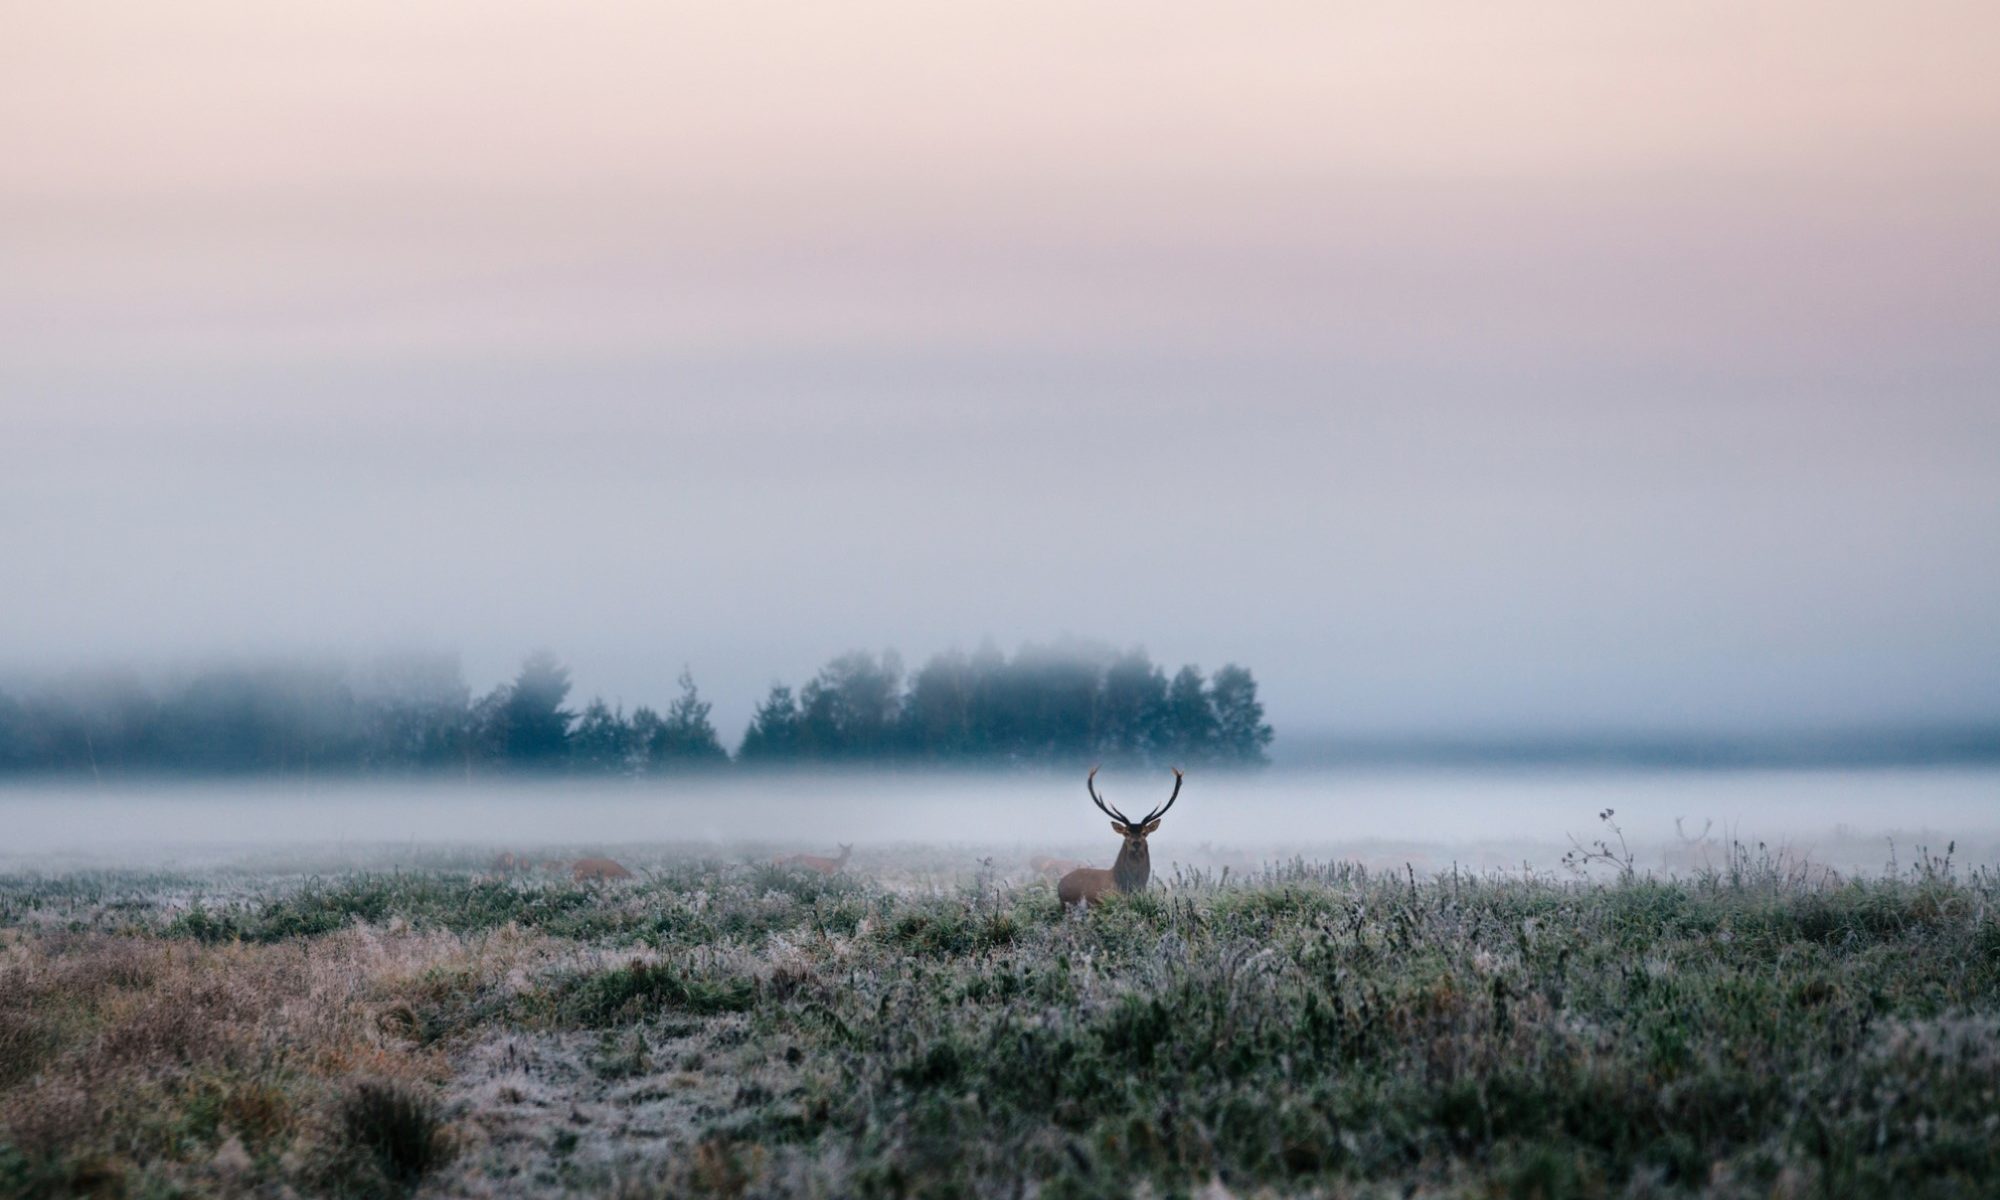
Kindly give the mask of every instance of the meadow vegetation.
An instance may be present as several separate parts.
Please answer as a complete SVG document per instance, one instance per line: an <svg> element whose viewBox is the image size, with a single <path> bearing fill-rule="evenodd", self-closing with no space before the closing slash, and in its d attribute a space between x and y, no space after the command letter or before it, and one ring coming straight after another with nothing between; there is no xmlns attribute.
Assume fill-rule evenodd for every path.
<svg viewBox="0 0 2000 1200"><path fill-rule="evenodd" d="M1170 871L1148 892L1064 917L1047 883L968 853L917 850L859 855L836 877L667 851L623 856L641 877L611 884L485 875L471 858L375 872L0 875L0 1194L20 1195L1219 1196L1969 1195L2000 1179L2000 924L1993 876L1931 857L1879 879L1842 878L1747 852L1688 878L1376 874L1348 864L1293 861L1246 874Z"/></svg>

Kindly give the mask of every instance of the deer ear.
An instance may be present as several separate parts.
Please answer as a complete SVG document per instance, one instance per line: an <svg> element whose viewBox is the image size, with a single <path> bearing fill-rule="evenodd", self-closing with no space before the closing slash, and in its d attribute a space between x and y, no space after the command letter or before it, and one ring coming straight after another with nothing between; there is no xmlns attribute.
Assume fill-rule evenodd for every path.
<svg viewBox="0 0 2000 1200"><path fill-rule="evenodd" d="M1129 835L1131 831L1129 827L1117 821L1112 821L1110 826L1114 832L1124 836Z"/></svg>
<svg viewBox="0 0 2000 1200"><path fill-rule="evenodd" d="M1156 818L1143 827L1139 832L1143 835L1149 835L1157 830L1161 824L1161 819Z"/></svg>

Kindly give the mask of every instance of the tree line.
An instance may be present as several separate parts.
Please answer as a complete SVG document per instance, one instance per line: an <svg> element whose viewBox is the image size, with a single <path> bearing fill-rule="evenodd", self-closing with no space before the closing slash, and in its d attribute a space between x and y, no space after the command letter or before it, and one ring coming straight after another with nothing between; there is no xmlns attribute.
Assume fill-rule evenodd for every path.
<svg viewBox="0 0 2000 1200"><path fill-rule="evenodd" d="M731 755L711 721L712 705L683 670L677 697L662 711L643 705L628 712L599 698L572 708L570 671L547 651L528 655L514 678L475 698L451 656L397 657L359 665L279 663L212 668L167 684L149 684L132 671L80 675L0 697L0 772L97 774L166 771L205 773L546 772L637 776L739 764L913 763L1058 764L1090 759L1166 764L1262 764L1272 735L1249 670L1230 664L1209 677L1190 665L1169 676L1140 649L1117 652L1093 643L1066 642L1005 655L990 647L937 654L907 678L898 655L857 651L834 658L800 689L774 683Z"/></svg>
<svg viewBox="0 0 2000 1200"><path fill-rule="evenodd" d="M1184 666L1170 678L1141 648L1120 653L1089 643L1068 642L1052 647L1026 646L1010 658L988 645L971 654L955 650L934 656L906 679L898 655L851 652L833 660L795 694L787 685L775 684L757 708L738 752L745 762L826 761L892 758L934 762L1064 763L1092 759L1160 764L1263 764L1272 737L1250 670L1229 664L1207 679L1195 666Z"/></svg>

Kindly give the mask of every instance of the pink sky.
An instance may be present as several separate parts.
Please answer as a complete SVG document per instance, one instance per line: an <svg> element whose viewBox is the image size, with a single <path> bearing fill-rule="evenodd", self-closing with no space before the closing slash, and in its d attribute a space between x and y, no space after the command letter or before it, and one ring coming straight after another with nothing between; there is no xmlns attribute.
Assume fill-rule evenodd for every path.
<svg viewBox="0 0 2000 1200"><path fill-rule="evenodd" d="M543 353L813 346L1141 347L1162 339L1228 348L1356 346L1473 358L1553 353L1797 362L1873 353L1964 353L1987 327L2000 251L2000 11L1989 4L1177 3L299 3L84 3L17 7L0 47L0 355L32 362L486 353L532 344Z"/></svg>

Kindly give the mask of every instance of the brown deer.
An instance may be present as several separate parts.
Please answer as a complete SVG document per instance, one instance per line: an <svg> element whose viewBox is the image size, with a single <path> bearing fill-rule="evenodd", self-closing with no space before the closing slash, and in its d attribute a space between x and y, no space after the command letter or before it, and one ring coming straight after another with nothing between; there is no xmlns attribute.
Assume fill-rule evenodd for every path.
<svg viewBox="0 0 2000 1200"><path fill-rule="evenodd" d="M577 860L571 865L572 879L577 882L594 881L603 881L634 878L633 873L621 864L609 858L586 858Z"/></svg>
<svg viewBox="0 0 2000 1200"><path fill-rule="evenodd" d="M1150 878L1150 861L1147 839L1177 799L1183 780L1183 772L1174 767L1175 785L1168 801L1139 821L1133 821L1107 803L1093 786L1098 767L1092 767L1086 782L1087 791L1098 808L1112 818L1112 829L1124 839L1114 864L1110 869L1082 867L1071 871L1060 879L1057 888L1059 900L1065 906L1098 902L1107 892L1133 893L1145 890Z"/></svg>
<svg viewBox="0 0 2000 1200"><path fill-rule="evenodd" d="M1029 868L1036 874L1053 880L1086 864L1077 860L1046 856L1035 856L1028 861Z"/></svg>
<svg viewBox="0 0 2000 1200"><path fill-rule="evenodd" d="M774 865L806 868L827 876L831 876L843 870L851 856L852 848L851 844L840 844L839 848L841 852L838 857L827 857L800 853L787 856L782 856L774 860Z"/></svg>

